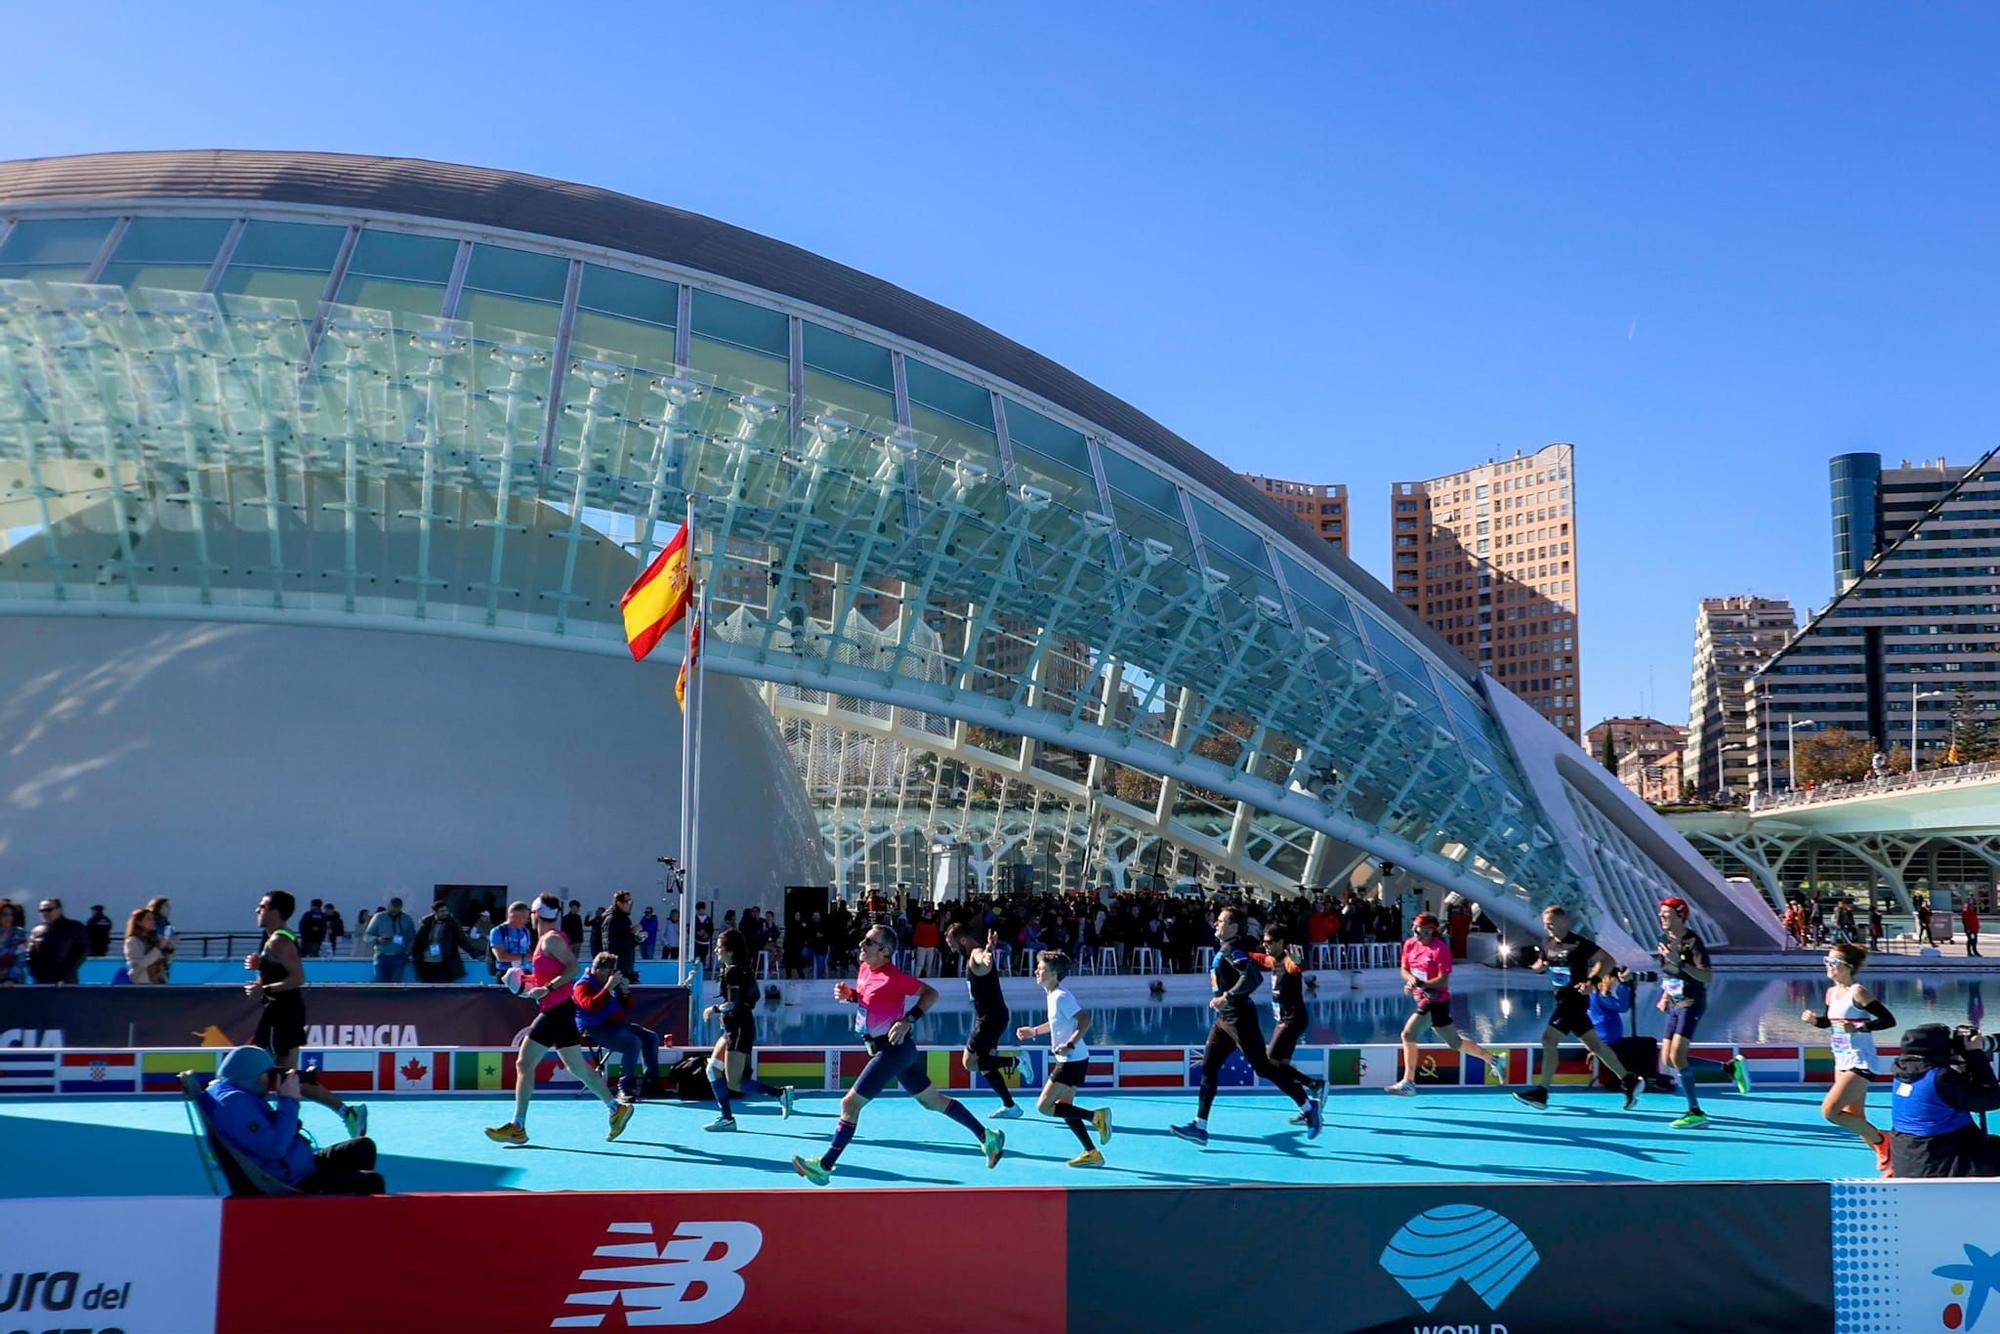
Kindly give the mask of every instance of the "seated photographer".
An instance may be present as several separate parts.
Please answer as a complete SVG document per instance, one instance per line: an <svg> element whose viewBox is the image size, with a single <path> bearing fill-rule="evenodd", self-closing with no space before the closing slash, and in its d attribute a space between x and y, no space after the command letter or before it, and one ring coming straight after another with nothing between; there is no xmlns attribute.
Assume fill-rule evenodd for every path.
<svg viewBox="0 0 2000 1334"><path fill-rule="evenodd" d="M377 1154L375 1143L366 1137L350 1139L317 1151L299 1128L300 1079L296 1070L278 1070L270 1053L261 1047L238 1047L219 1060L216 1077L202 1092L212 1130L233 1151L266 1173L307 1194L332 1195L382 1194L386 1186L375 1169Z"/></svg>
<svg viewBox="0 0 2000 1334"><path fill-rule="evenodd" d="M661 1096L659 1077L660 1035L630 1020L628 1010L630 981L620 971L619 956L608 951L596 955L589 971L572 986L576 1015L575 1022L580 1036L620 1056L623 1074L620 1096L625 1102L635 1102L643 1095Z"/></svg>
<svg viewBox="0 0 2000 1334"><path fill-rule="evenodd" d="M1995 1041L1967 1028L1954 1032L1937 1023L1908 1030L1902 1037L1902 1054L1894 1061L1891 1145L1893 1175L1899 1178L1976 1177L2000 1175L2000 1141L1984 1132L1973 1116L2000 1107L2000 1084L1996 1084L1989 1053Z"/></svg>

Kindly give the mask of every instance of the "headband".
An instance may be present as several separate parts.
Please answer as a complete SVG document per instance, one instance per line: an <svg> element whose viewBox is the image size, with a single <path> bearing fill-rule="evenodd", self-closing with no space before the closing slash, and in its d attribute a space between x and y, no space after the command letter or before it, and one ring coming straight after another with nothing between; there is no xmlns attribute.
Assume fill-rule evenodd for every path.
<svg viewBox="0 0 2000 1334"><path fill-rule="evenodd" d="M536 914L544 920L556 920L560 918L561 910L559 905L554 905L542 900L538 900L535 906Z"/></svg>

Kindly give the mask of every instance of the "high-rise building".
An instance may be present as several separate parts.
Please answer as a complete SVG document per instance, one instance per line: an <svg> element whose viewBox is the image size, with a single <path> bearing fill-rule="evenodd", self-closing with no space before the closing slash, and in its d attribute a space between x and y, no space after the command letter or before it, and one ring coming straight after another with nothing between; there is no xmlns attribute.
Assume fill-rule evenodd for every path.
<svg viewBox="0 0 2000 1334"><path fill-rule="evenodd" d="M1683 759L1683 786L1692 793L1707 797L1724 790L1745 798L1755 787L1752 775L1752 751L1755 729L1748 686L1756 671L1780 651L1797 626L1796 617L1790 601L1748 595L1702 599L1697 617L1690 703L1690 721Z"/></svg>
<svg viewBox="0 0 2000 1334"><path fill-rule="evenodd" d="M1578 593L1573 447L1565 442L1428 480L1391 484L1392 585L1406 607L1470 659L1573 739L1580 738L1581 701L1577 627Z"/></svg>
<svg viewBox="0 0 2000 1334"><path fill-rule="evenodd" d="M1316 484L1282 480L1245 472L1244 478L1280 506L1303 521L1344 556L1349 553L1346 486L1342 484Z"/></svg>
<svg viewBox="0 0 2000 1334"><path fill-rule="evenodd" d="M1830 463L1835 593L1843 592L1866 570L1867 564L1900 538L1969 471L1964 467L1949 467L1943 459L1916 465L1905 459L1899 468L1883 470L1880 454L1850 453L1834 457Z"/></svg>
<svg viewBox="0 0 2000 1334"><path fill-rule="evenodd" d="M1965 686L1974 707L2000 706L2000 517L2000 466L1992 450L1968 468L1932 464L1877 471L1873 497L1878 537L1836 551L1837 595L1758 671L1755 681L1759 722L1752 752L1758 784L1768 789L1786 786L1789 776L1787 738L1801 728L1838 728L1870 738L1881 752L1908 745L1920 765L1948 753L1956 691ZM1834 459L1833 498L1836 543L1846 532L1865 533L1870 492L1866 454ZM1864 545L1873 545L1872 555L1855 562Z"/></svg>

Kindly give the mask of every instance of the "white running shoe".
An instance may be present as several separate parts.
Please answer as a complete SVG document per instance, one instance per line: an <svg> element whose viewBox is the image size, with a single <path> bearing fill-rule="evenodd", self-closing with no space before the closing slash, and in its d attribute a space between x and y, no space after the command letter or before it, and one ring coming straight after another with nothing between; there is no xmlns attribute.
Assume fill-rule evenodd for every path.
<svg viewBox="0 0 2000 1334"><path fill-rule="evenodd" d="M1416 1092L1414 1084L1406 1079L1397 1081L1385 1087L1384 1091L1389 1094L1399 1096L1413 1096Z"/></svg>
<svg viewBox="0 0 2000 1334"><path fill-rule="evenodd" d="M1018 1103L1012 1105L1004 1106L989 1114L989 1120L1005 1120L1018 1119L1024 1116L1024 1111Z"/></svg>

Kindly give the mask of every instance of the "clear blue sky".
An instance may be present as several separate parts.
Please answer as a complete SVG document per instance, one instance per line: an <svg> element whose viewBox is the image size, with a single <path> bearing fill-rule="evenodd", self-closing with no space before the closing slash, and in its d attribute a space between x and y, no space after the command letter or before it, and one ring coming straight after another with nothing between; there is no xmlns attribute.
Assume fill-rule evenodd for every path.
<svg viewBox="0 0 2000 1334"><path fill-rule="evenodd" d="M987 322L1128 399L1232 466L1350 485L1356 557L1385 573L1387 485L1558 439L1578 446L1586 718L1641 711L1684 720L1694 609L1700 596L1752 591L1815 607L1831 593L1826 458L1849 449L1968 462L1995 439L1999 208L1994 91L2000 10L1970 6L1615 6L816 4L575 6L392 4L323 6L9 6L5 27L18 54L0 88L0 158L167 146L305 148L427 156L581 180L715 215L873 272Z"/></svg>

